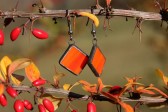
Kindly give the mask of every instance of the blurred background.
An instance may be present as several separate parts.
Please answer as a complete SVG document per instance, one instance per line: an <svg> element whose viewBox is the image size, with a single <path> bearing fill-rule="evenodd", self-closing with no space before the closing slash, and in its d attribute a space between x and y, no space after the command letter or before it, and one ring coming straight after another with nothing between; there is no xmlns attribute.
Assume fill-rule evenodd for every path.
<svg viewBox="0 0 168 112"><path fill-rule="evenodd" d="M129 18L127 22L125 17L112 17L110 20L110 25L112 30L104 30L103 25L104 17L99 17L100 21L100 25L97 29L97 34L98 44L107 59L102 76L101 77L105 84L115 85L119 85L123 86L126 82L125 77L130 77L139 76L143 78L139 81L147 85L153 84L163 90L164 85L160 78L156 74L154 69L159 68L164 71L165 74L168 74L168 33L166 30L167 25L165 22L160 28L161 21L144 21L142 24L142 41L140 44L139 37L139 33L137 28L133 35L132 33L136 23L135 19ZM49 33L50 37L46 40L39 40L32 35L28 30L24 36L20 36L16 41L12 42L10 39L10 33L13 28L19 26L23 24L28 20L24 19L15 19L15 21L4 29L5 35L5 41L4 45L0 47L0 59L5 55L7 55L13 60L24 57L31 58L35 63L38 67L40 71L42 76L48 80L52 81L55 70L54 65L58 71L67 74L67 76L61 80L61 84L68 83L72 84L81 79L85 80L92 83L96 83L97 79L87 65L82 72L78 77L72 74L60 66L58 62L60 58L68 47L68 43L69 37L67 34L68 30L67 23L66 19L58 19L58 23L55 25L51 18L43 18L43 19L36 21L33 27L42 29ZM87 18L76 18L76 24L73 36L76 42L76 45L88 54L90 53L92 46L91 23L89 26L86 26ZM96 4L95 0L43 0L46 8L53 9L86 9ZM141 11L146 11L159 12L159 9L154 4L153 0L113 0L111 4L113 8L128 9L133 9ZM21 0L18 6L18 10L31 12L39 10L36 8L32 8L32 3L39 3L39 0ZM97 106L97 112L117 112L115 106L107 102L95 102ZM0 10L4 11L12 9L16 4L17 0L0 0ZM86 112L86 101L74 101L72 104L81 112ZM8 106L4 108L0 107L0 112L8 111L13 112L13 104L14 100L7 96L8 100ZM154 110L149 108L145 106L139 108L144 112L156 112L159 110ZM32 95L27 93L20 95L24 99L28 99L33 101ZM64 100L57 112L63 112L67 104ZM78 88L72 90L84 94L86 93L80 87L76 87ZM23 83L26 85L31 85L29 81L26 78ZM167 108L166 106L165 108L159 109L160 112L166 112ZM0 28L2 28L4 19L0 19ZM104 6L105 2L104 0L100 0L100 5ZM24 76L24 71L18 71L18 74L23 74ZM32 112L37 112L38 110L36 107ZM161 6L164 2L160 0ZM30 34L32 39L29 41ZM70 112L70 110L66 111Z"/></svg>

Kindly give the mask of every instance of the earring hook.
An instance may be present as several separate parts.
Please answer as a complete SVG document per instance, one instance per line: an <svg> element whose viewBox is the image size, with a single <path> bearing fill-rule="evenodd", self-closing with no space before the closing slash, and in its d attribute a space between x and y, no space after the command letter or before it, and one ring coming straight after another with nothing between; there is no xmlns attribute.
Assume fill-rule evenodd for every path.
<svg viewBox="0 0 168 112"><path fill-rule="evenodd" d="M69 15L69 11L67 9L66 12L68 26L69 29L68 34L70 37L69 44L74 44L75 42L72 36L73 34L71 22L71 17Z"/></svg>
<svg viewBox="0 0 168 112"><path fill-rule="evenodd" d="M93 45L97 45L97 44L96 31L94 21L92 24L92 29L91 33L93 36L93 42L92 40ZM91 12L93 15L94 11L94 8L91 8Z"/></svg>

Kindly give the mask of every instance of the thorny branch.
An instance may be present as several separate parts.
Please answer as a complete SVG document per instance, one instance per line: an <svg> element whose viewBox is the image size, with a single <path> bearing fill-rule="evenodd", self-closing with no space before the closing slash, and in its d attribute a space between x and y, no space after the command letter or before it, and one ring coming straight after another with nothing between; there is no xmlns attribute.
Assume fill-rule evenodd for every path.
<svg viewBox="0 0 168 112"><path fill-rule="evenodd" d="M66 17L67 13L67 10L50 10L44 8L40 10L43 10L43 13L37 12L33 13L29 12L17 11L1 11L0 9L0 18L34 18L51 17L57 17L59 18ZM134 18L134 19L141 18L144 20L161 20L161 15L158 13L150 12L146 12L131 10L115 9L110 10L112 11L108 11L108 15L111 16L118 16ZM78 12L90 12L91 14L91 10L89 9L81 9L77 10L68 10L69 16L74 17L74 16L78 16L77 13ZM106 9L94 9L94 14L97 16L106 16Z"/></svg>
<svg viewBox="0 0 168 112"><path fill-rule="evenodd" d="M65 90L61 88L43 88L43 92L46 93L51 93L49 94L53 93L51 94L55 93L66 96L70 98L82 100L88 100L90 96L88 95L84 95L68 91ZM125 97L121 97L121 100L125 102L142 102L146 104L151 103L161 103L166 101L167 100L166 98L156 97L141 96L141 98L139 99L133 99ZM34 92L39 90L36 88L31 88L28 86L13 86L13 88L15 88L17 90L25 91ZM102 101L111 101L113 100L109 99L102 95L94 95L92 96L93 100Z"/></svg>

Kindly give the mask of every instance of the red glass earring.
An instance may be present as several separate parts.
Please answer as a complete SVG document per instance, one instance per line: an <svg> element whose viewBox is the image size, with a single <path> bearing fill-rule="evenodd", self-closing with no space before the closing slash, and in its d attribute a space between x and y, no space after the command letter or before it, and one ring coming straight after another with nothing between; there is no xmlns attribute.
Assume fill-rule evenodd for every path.
<svg viewBox="0 0 168 112"><path fill-rule="evenodd" d="M90 68L95 75L96 76L98 77L102 74L103 70L106 60L105 56L103 54L97 44L96 33L94 26L94 22L92 25L92 34L94 38L93 41L93 45L89 58L88 64Z"/></svg>
<svg viewBox="0 0 168 112"><path fill-rule="evenodd" d="M70 18L68 18L68 23L69 31L70 39L69 46L65 52L62 56L59 61L60 65L64 67L66 69L72 73L76 75L79 75L84 68L88 61L88 58L87 54L86 54L80 49L76 46L74 41L72 37L72 33L73 33L72 31L70 22Z"/></svg>

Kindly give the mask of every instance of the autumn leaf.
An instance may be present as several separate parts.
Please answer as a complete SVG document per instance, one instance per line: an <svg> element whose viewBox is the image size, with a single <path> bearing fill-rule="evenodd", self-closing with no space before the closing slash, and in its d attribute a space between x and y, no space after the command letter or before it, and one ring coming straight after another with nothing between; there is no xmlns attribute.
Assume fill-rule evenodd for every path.
<svg viewBox="0 0 168 112"><path fill-rule="evenodd" d="M13 73L10 77L13 83L13 84L17 85L17 86L21 84L21 83L24 79L25 77L20 75L14 74Z"/></svg>
<svg viewBox="0 0 168 112"><path fill-rule="evenodd" d="M56 86L60 85L59 84L59 82L65 75L66 77L66 75L62 73L58 73L57 71L56 75L53 76L54 84Z"/></svg>
<svg viewBox="0 0 168 112"><path fill-rule="evenodd" d="M30 62L32 63L28 65L25 69L25 71L26 75L31 82L32 82L40 78L40 71L39 70L33 62Z"/></svg>
<svg viewBox="0 0 168 112"><path fill-rule="evenodd" d="M120 104L122 108L123 108L125 112L134 112L133 108L129 105L123 102L119 99L120 98L107 92L101 92L104 96L110 99L115 103Z"/></svg>
<svg viewBox="0 0 168 112"><path fill-rule="evenodd" d="M140 94L144 93L147 94L154 95L156 94L152 91L146 89L145 87L141 86L136 88L136 92L140 93Z"/></svg>
<svg viewBox="0 0 168 112"><path fill-rule="evenodd" d="M103 83L101 79L102 78L98 78L98 92L101 92L104 87Z"/></svg>
<svg viewBox="0 0 168 112"><path fill-rule="evenodd" d="M5 81L7 77L7 70L8 66L12 63L11 59L7 56L5 56L1 59L0 64L0 66L3 77L4 75Z"/></svg>
<svg viewBox="0 0 168 112"><path fill-rule="evenodd" d="M70 84L64 84L63 87L64 90L68 90L69 91L74 87L80 84L81 83L77 82L72 85Z"/></svg>
<svg viewBox="0 0 168 112"><path fill-rule="evenodd" d="M54 110L57 110L60 105L62 100L64 99L60 97L56 97L50 94L43 94L39 99L38 97L38 101L41 105L44 98L45 100L45 98L49 100L53 103L54 107Z"/></svg>
<svg viewBox="0 0 168 112"><path fill-rule="evenodd" d="M106 5L109 6L110 6L111 0L106 0Z"/></svg>
<svg viewBox="0 0 168 112"><path fill-rule="evenodd" d="M168 86L168 77L166 77L164 73L159 69L156 69L157 76L158 74L162 79L166 86Z"/></svg>
<svg viewBox="0 0 168 112"><path fill-rule="evenodd" d="M3 76L0 70L0 80L3 82L5 82L5 79L4 74Z"/></svg>
<svg viewBox="0 0 168 112"><path fill-rule="evenodd" d="M91 84L86 81L82 80L78 81L78 82L83 85L82 87L84 90L93 94L94 93L98 93L97 88L97 84Z"/></svg>
<svg viewBox="0 0 168 112"><path fill-rule="evenodd" d="M78 15L84 16L89 18L94 21L95 26L98 27L99 25L99 19L93 14L86 12L79 12Z"/></svg>
<svg viewBox="0 0 168 112"><path fill-rule="evenodd" d="M20 58L22 59L18 59L14 61L9 65L8 72L9 75L13 74L16 70L22 69L28 66L29 64L30 66L31 60L26 58Z"/></svg>
<svg viewBox="0 0 168 112"><path fill-rule="evenodd" d="M155 85L151 84L150 86L145 89L150 90L155 90L156 91L161 95L166 98L168 98L168 95L164 93L164 92L159 89L153 86Z"/></svg>
<svg viewBox="0 0 168 112"><path fill-rule="evenodd" d="M0 94L1 96L4 92L4 88L5 88L3 84L0 84Z"/></svg>
<svg viewBox="0 0 168 112"><path fill-rule="evenodd" d="M134 110L130 105L123 102L119 102L119 103L124 110L126 112L134 112Z"/></svg>

